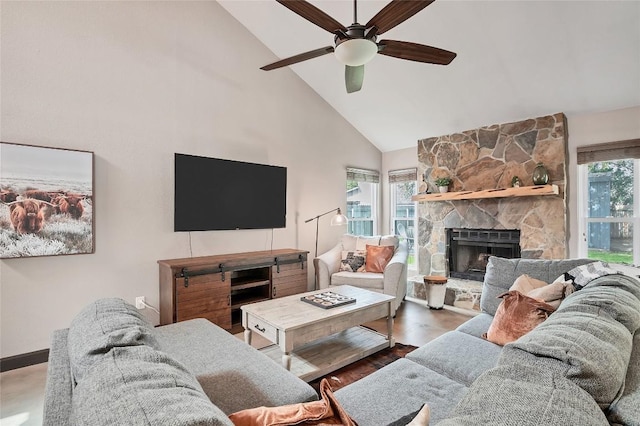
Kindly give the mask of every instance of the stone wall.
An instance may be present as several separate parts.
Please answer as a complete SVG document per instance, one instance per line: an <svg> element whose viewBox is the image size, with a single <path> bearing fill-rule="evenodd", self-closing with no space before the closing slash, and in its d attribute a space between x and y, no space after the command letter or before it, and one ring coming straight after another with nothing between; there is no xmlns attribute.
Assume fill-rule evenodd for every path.
<svg viewBox="0 0 640 426"><path fill-rule="evenodd" d="M453 180L449 191L470 191L511 187L512 176L518 176L522 186L532 185L532 172L538 163L542 162L548 170L551 183L559 186L560 195L431 202L419 202L418 217L419 274L430 274L432 269L445 269L446 256L433 256L434 266L431 255L446 253L446 228L520 229L521 233L521 249L523 258L565 258L567 249L565 179L567 142L565 114L558 114L511 123L495 125L444 136L425 139L418 142L419 173L424 177L419 192L437 191L434 182L436 178L450 176Z"/></svg>

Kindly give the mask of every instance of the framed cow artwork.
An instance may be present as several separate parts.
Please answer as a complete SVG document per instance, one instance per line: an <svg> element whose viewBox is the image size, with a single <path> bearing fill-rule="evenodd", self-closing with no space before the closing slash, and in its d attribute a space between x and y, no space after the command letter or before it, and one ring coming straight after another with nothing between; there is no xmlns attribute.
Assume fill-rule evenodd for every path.
<svg viewBox="0 0 640 426"><path fill-rule="evenodd" d="M13 258L94 253L95 244L94 239L94 178L94 157L93 152L0 142L0 258Z"/></svg>

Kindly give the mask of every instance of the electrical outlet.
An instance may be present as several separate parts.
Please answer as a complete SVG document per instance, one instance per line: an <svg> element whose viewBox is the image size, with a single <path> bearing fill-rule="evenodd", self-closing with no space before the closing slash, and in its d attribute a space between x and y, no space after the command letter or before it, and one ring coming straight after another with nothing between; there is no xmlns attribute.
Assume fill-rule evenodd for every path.
<svg viewBox="0 0 640 426"><path fill-rule="evenodd" d="M139 296L141 297L136 297L135 301L135 305L137 309L144 309L145 307L145 297L143 296Z"/></svg>

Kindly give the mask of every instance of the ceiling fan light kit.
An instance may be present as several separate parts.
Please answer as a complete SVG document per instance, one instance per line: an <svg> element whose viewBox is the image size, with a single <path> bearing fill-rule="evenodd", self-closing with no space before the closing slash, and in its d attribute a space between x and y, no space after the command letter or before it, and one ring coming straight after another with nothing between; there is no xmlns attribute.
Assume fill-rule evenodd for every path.
<svg viewBox="0 0 640 426"><path fill-rule="evenodd" d="M352 66L358 66L366 64L374 58L378 51L378 47L375 42L367 39L347 39L336 46L334 52L337 59L345 65Z"/></svg>
<svg viewBox="0 0 640 426"><path fill-rule="evenodd" d="M281 4L305 19L333 34L335 47L328 46L293 56L262 67L260 68L267 71L297 63L333 52L338 60L345 65L345 81L347 93L353 93L361 89L364 76L364 64L368 63L377 53L401 59L434 64L447 65L455 58L456 54L445 50L420 44L393 40L383 40L376 42L377 35L387 31L408 19L435 1L433 0L393 0L381 10L365 25L357 24L357 2L354 0L354 23L347 28L321 10L304 0L276 0Z"/></svg>

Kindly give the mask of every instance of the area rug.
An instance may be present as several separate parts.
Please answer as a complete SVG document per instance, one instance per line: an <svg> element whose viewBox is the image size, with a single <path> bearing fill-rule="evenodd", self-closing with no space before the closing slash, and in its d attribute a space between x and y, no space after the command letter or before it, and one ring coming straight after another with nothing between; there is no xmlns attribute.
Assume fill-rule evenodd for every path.
<svg viewBox="0 0 640 426"><path fill-rule="evenodd" d="M398 359L402 358L408 353L417 348L416 346L402 344L397 342L393 348L387 348L373 354L361 360L357 361L342 368L312 381L309 383L317 392L319 389L319 385L322 379L326 378L329 382L332 390L335 391L349 384L361 379Z"/></svg>

